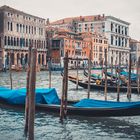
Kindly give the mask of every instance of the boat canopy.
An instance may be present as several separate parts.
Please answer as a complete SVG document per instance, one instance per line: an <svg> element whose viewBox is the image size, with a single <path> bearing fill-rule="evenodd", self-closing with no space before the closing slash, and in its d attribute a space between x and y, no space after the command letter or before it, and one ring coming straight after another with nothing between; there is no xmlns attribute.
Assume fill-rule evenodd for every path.
<svg viewBox="0 0 140 140"><path fill-rule="evenodd" d="M13 90L8 90L7 88L7 91L4 87L3 90L1 87L0 90L0 99L4 100L11 104L25 104L26 92L26 88L17 89ZM35 103L50 104L60 104L60 100L55 89L56 88L38 88L35 90L36 96L35 101L37 102Z"/></svg>
<svg viewBox="0 0 140 140"><path fill-rule="evenodd" d="M140 107L140 101L134 102L123 102L109 101L96 100L92 99L82 99L82 100L75 104L74 105L75 107L79 107L92 108L94 107L99 108L121 108L125 107L123 108L130 107Z"/></svg>

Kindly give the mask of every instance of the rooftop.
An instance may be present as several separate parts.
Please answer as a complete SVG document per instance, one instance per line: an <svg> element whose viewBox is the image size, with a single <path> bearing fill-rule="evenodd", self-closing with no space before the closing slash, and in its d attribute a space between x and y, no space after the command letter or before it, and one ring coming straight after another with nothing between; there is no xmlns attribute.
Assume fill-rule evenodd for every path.
<svg viewBox="0 0 140 140"><path fill-rule="evenodd" d="M29 14L19 10L13 8L6 5L0 7L0 11L6 11L18 13L27 15L32 17L41 19L42 20L46 20L43 18L32 15Z"/></svg>

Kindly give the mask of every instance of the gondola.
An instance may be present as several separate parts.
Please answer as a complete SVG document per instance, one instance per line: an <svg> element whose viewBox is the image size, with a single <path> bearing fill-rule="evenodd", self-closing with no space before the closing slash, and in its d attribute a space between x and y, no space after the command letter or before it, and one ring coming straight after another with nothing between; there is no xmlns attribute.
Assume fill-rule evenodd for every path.
<svg viewBox="0 0 140 140"><path fill-rule="evenodd" d="M104 88L104 85L98 85L94 83L90 83L90 86L91 90L104 90L105 86ZM88 82L86 81L78 81L78 85L86 89L88 88ZM109 85L107 87L107 91L113 92L117 92L117 86L113 86ZM127 92L127 87L125 86L120 86L120 92ZM136 87L131 87L131 92L136 93L138 92L138 88ZM76 84L76 80L72 79L69 78L69 81L74 82L72 83Z"/></svg>
<svg viewBox="0 0 140 140"><path fill-rule="evenodd" d="M95 76L91 75L91 80L95 81L96 83L96 79L97 80L101 81L104 86L105 82L105 79L104 79L99 76ZM107 83L110 85L116 85L116 80L114 79L110 80L112 79L107 79ZM84 70L84 74L87 78L88 77L88 73Z"/></svg>
<svg viewBox="0 0 140 140"><path fill-rule="evenodd" d="M67 114L70 115L76 115L94 117L103 117L122 116L129 116L140 115L140 102L123 102L105 101L89 99L84 99L76 103L71 102L71 104L67 106ZM24 109L25 100L25 96L26 90L24 89L25 90L18 89L20 90L7 90L1 90L0 93L0 107L4 108L23 109ZM50 89L48 90L49 92L47 93L45 93L46 89L38 89L40 90L36 90L36 98L39 98L36 101L36 109L37 111L54 112L59 114L60 110L60 104L54 103L45 103L40 102L40 99L45 96L45 100L48 98L47 95L49 93L49 98L52 93L53 95L53 99L55 95L57 98L57 96L54 89ZM11 93L15 95L14 97L9 96ZM43 96L42 97L38 95L42 95L43 93ZM5 95L8 94L10 94L9 95ZM3 95L2 93L3 91ZM16 92L16 96L15 94Z"/></svg>
<svg viewBox="0 0 140 140"><path fill-rule="evenodd" d="M91 74L91 79L94 80L101 80L102 78L101 77L94 74L95 75ZM87 73L85 69L84 72L84 74L87 78L88 76L88 71Z"/></svg>

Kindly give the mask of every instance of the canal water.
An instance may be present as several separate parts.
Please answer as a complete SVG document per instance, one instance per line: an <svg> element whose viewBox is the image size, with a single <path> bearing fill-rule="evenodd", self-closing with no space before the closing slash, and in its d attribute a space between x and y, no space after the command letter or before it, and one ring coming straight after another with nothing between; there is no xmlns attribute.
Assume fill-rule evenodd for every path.
<svg viewBox="0 0 140 140"><path fill-rule="evenodd" d="M35 121L35 140L94 140L92 139L99 140L140 140L140 116L128 117L86 117L72 116L68 116L64 123L60 123L58 114L52 113L36 112ZM24 126L24 110L21 111L12 109L0 108L0 140L26 140L23 134ZM75 90L76 85L70 82L69 81L68 94L68 100L79 100L87 97L87 90L79 87L79 91ZM20 88L26 86L26 72L13 72L13 84L14 88ZM52 72L52 87L55 87L58 93L59 97L61 97L62 79L60 72ZM37 75L36 87L48 87L48 72L44 71L42 72L38 72ZM10 87L9 73L0 73L0 86ZM104 96L103 91L91 91L91 98L104 100ZM108 100L116 100L116 93L108 92ZM132 94L132 101L140 101L140 97L136 94ZM120 97L121 101L127 101L126 93L121 93ZM72 75L76 75L76 71L68 71ZM80 71L82 76L83 71Z"/></svg>

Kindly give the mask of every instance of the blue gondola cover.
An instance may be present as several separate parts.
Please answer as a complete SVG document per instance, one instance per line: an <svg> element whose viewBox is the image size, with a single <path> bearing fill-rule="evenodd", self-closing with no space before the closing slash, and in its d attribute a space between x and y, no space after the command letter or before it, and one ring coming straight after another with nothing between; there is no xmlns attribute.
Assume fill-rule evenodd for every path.
<svg viewBox="0 0 140 140"><path fill-rule="evenodd" d="M5 90L1 88L0 89L0 99L7 101L8 103L15 104L25 104L26 93L26 89L24 88L13 90ZM38 88L37 90L36 88L35 94L36 92L36 97L35 99L36 103L51 104L60 104L60 100L55 89L56 88L49 88L51 89L47 88L47 89Z"/></svg>

